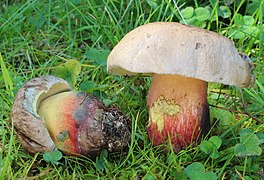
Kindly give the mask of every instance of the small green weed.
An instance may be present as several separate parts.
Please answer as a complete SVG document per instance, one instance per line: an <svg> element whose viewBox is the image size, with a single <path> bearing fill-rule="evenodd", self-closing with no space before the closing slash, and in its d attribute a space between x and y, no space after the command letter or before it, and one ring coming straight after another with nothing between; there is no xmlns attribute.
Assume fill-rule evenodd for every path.
<svg viewBox="0 0 264 180"><path fill-rule="evenodd" d="M247 37L257 37L257 36L259 33L260 29L254 25L255 23L254 24L255 19L251 16L245 15L246 16L242 16L241 14L236 14L234 18L234 24L230 29L228 32L228 35L233 38L236 39L241 39Z"/></svg>
<svg viewBox="0 0 264 180"><path fill-rule="evenodd" d="M219 154L218 150L221 146L222 142L222 139L220 137L216 136L212 136L208 141L202 141L199 146L200 150L206 154L211 155L209 156L213 159L217 159L220 155L220 152Z"/></svg>
<svg viewBox="0 0 264 180"><path fill-rule="evenodd" d="M264 140L263 133L255 134L252 130L248 129L243 129L239 131L240 137L240 143L236 144L234 150L234 154L239 157L252 156L259 156L262 154L262 150L260 146L263 142Z"/></svg>
<svg viewBox="0 0 264 180"><path fill-rule="evenodd" d="M73 88L77 81L77 78L79 75L81 71L81 65L78 61L74 60L67 60L64 64L57 66L56 66L52 72L52 74L56 76L66 80L68 82L69 82Z"/></svg>
<svg viewBox="0 0 264 180"><path fill-rule="evenodd" d="M185 169L185 171L187 175L190 179L191 180L216 180L217 178L216 174L213 172L205 172L205 170L204 165L198 162L195 162L190 165L188 165Z"/></svg>
<svg viewBox="0 0 264 180"><path fill-rule="evenodd" d="M209 20L211 14L209 9L204 7L198 7L194 9L193 7L186 7L186 8L181 11L181 12L187 23L187 24L197 26L203 28L207 27L206 26L206 20ZM183 23L184 23L182 19L180 22Z"/></svg>
<svg viewBox="0 0 264 180"><path fill-rule="evenodd" d="M43 158L46 162L55 164L56 165L60 164L59 163L59 160L61 160L63 156L61 152L59 150L55 150L52 152L46 152L43 154Z"/></svg>

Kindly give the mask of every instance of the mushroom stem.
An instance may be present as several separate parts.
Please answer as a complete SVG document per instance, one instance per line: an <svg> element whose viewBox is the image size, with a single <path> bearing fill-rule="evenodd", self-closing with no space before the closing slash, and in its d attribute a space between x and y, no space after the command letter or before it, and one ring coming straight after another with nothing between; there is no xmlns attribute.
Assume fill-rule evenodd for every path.
<svg viewBox="0 0 264 180"><path fill-rule="evenodd" d="M209 128L209 109L207 99L207 82L198 79L185 77L177 75L166 75L154 74L152 84L150 88L147 104L149 108L149 118L148 133L150 140L152 140L154 145L158 145L169 140L172 142L173 147L176 152L187 147L193 143L198 143L202 136L208 132Z"/></svg>
<svg viewBox="0 0 264 180"><path fill-rule="evenodd" d="M84 92L77 92L69 91L56 94L41 101L38 108L38 114L43 117L51 137L58 149L62 150L65 154L72 155L87 155L93 158L100 154L102 149L106 149L111 152L125 149L130 141L130 126L129 119L120 112L117 108L111 107L105 107L101 101L97 97Z"/></svg>
<svg viewBox="0 0 264 180"><path fill-rule="evenodd" d="M68 91L54 95L43 100L40 104L38 110L38 114L43 117L47 128L49 132L52 139L56 145L57 148L64 151L69 154L78 154L77 135L78 130L77 127L77 122L72 115L83 101L85 97L82 97L80 94L78 98L76 93L72 91Z"/></svg>

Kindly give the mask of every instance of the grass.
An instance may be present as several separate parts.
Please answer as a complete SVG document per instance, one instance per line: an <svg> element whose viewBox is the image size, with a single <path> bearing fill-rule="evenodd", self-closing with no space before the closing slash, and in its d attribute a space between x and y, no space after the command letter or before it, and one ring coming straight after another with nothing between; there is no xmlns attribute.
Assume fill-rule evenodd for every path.
<svg viewBox="0 0 264 180"><path fill-rule="evenodd" d="M1 66L0 85L0 121L0 179L145 179L181 179L192 178L188 173L195 162L199 162L204 169L200 169L196 177L207 178L208 173L213 173L220 179L264 179L263 153L255 152L259 148L263 150L264 133L264 98L263 27L264 2L258 0L248 1L244 0L226 4L221 1L177 1L177 6L181 13L175 7L174 1L168 0L147 1L77 0L40 1L34 0L9 1L5 0L0 3L2 8L0 12L0 62ZM142 24L158 21L183 21L182 16L188 24L194 25L217 32L234 40L237 49L249 55L254 62L257 82L253 88L247 89L238 89L233 87L210 83L208 99L211 106L211 120L212 128L208 137L203 140L202 146L188 148L177 154L172 152L162 153L159 148L152 146L148 140L145 127L148 119L148 112L145 104L147 94L151 81L149 77L122 77L110 75L106 73L105 61L110 51L126 33ZM60 160L58 165L44 161L43 154L30 155L23 148L14 134L14 128L10 119L10 113L15 93L29 79L42 75L54 74L55 67L73 59L81 63L83 69L77 78L74 86L75 90L84 90L99 95L102 100L107 100L116 105L132 119L132 141L127 155L109 154L104 150L95 162L87 158L80 158L65 156ZM221 141L220 146L207 146L212 136L220 137ZM187 18L190 9L199 7L202 13L197 13ZM205 19L199 21L197 17ZM88 82L90 86L84 86Z"/></svg>

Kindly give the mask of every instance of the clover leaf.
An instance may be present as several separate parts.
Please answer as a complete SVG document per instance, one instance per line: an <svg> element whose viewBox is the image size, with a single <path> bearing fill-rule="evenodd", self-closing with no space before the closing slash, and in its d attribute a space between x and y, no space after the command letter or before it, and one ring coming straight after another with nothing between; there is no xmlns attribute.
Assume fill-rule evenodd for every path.
<svg viewBox="0 0 264 180"><path fill-rule="evenodd" d="M194 8L192 7L187 7L181 11L182 14L184 18L189 19L191 19L193 17L194 13Z"/></svg>
<svg viewBox="0 0 264 180"><path fill-rule="evenodd" d="M221 16L223 18L229 18L231 15L231 11L229 7L227 6L219 6L218 9L219 16Z"/></svg>
<svg viewBox="0 0 264 180"><path fill-rule="evenodd" d="M249 35L256 35L259 31L258 27L254 26L254 18L252 16L248 16L248 15L243 16L239 13L235 15L234 20L234 25L229 29L228 34L230 36L234 38L235 39L240 39L245 37Z"/></svg>
<svg viewBox="0 0 264 180"><path fill-rule="evenodd" d="M194 9L193 7L187 7L183 9L182 8L181 12L186 21L189 25L192 25L204 28L206 25L205 21L209 19L210 17L210 12L208 8L202 7L198 7ZM182 23L183 23L183 20L179 21Z"/></svg>
<svg viewBox="0 0 264 180"><path fill-rule="evenodd" d="M202 141L200 145L199 146L200 150L206 154L210 154L210 156L212 159L216 159L220 156L220 152L219 154L218 150L221 146L222 142L222 139L220 137L216 136L212 136L208 141Z"/></svg>
<svg viewBox="0 0 264 180"><path fill-rule="evenodd" d="M210 11L206 8L202 7L198 7L193 11L195 11L195 15L197 20L200 21L204 21L209 19L210 17Z"/></svg>
<svg viewBox="0 0 264 180"><path fill-rule="evenodd" d="M106 62L107 58L110 53L110 50L103 50L105 49L100 50L93 48L89 49L85 54L85 55L88 59L92 60L94 65L101 66L102 66L105 71L106 71Z"/></svg>
<svg viewBox="0 0 264 180"><path fill-rule="evenodd" d="M195 162L185 168L185 172L186 174L190 179L191 180L216 180L217 178L216 174L213 172L205 172L205 170L204 165L198 162Z"/></svg>
<svg viewBox="0 0 264 180"><path fill-rule="evenodd" d="M246 8L247 13L252 15L252 13L253 15L255 11L256 13L256 10L262 6L262 10L260 12L262 11L262 16L264 16L264 7L262 3L262 0L253 0L249 1L249 3Z"/></svg>
<svg viewBox="0 0 264 180"><path fill-rule="evenodd" d="M249 129L243 129L239 131L240 137L240 143L236 144L234 148L234 154L239 157L254 156L259 156L262 154L262 150L259 145L262 143L263 143L263 139L259 139L264 137L260 134L259 135L259 136Z"/></svg>
<svg viewBox="0 0 264 180"><path fill-rule="evenodd" d="M50 162L57 165L59 164L59 160L63 157L62 153L58 150L56 150L52 152L46 152L43 154L43 158L46 162Z"/></svg>

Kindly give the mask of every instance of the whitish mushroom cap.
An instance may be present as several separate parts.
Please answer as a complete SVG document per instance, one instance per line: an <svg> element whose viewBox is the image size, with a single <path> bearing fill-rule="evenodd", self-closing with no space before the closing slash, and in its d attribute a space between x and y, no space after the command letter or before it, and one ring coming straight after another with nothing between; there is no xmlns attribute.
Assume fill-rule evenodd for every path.
<svg viewBox="0 0 264 180"><path fill-rule="evenodd" d="M215 82L232 85L239 87L248 87L254 83L255 79L252 73L252 65L249 60L249 58L242 58L236 49L233 42L227 38L216 33L206 30L173 22L158 22L154 23L150 23L139 27L126 34L124 38L116 45L110 54L107 61L107 68L109 73L124 75L123 74L130 75L140 73L148 75L157 74L174 74L201 79L210 82Z"/></svg>
<svg viewBox="0 0 264 180"><path fill-rule="evenodd" d="M48 130L46 126L43 118L38 115L38 106L41 101L46 98L58 93L67 91L71 91L70 85L63 79L52 76L42 76L33 79L29 81L17 92L12 109L11 118L14 124L15 131L21 141L22 145L31 153L50 151L55 150L55 145L50 136Z"/></svg>

